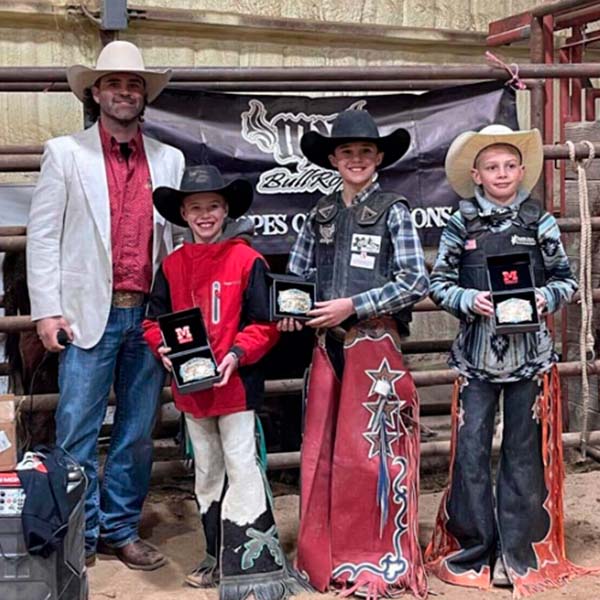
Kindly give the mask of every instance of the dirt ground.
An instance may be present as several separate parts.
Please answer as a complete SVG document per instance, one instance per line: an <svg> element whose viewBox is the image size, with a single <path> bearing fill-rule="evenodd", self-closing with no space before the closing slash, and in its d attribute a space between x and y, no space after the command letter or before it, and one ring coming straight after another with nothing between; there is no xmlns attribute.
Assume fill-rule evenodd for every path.
<svg viewBox="0 0 600 600"><path fill-rule="evenodd" d="M193 589L183 584L184 574L193 568L203 554L200 527L192 492L191 481L179 481L154 488L146 504L141 535L161 549L170 560L166 566L154 572L131 571L114 558L101 556L90 570L91 600L218 600L218 592ZM568 556L578 565L600 566L600 464L571 465L566 483L566 527ZM298 509L299 499L293 487L276 485L276 518L285 551L293 557L298 523ZM420 502L420 542L425 545L430 536L441 493L439 476L427 476L423 478ZM432 577L430 581L430 597L442 597L448 600L510 600L511 592L502 590L482 591L449 586ZM600 599L600 577L589 576L572 582L563 588L536 595L541 600ZM307 594L297 597L301 600L332 600L337 597L331 595Z"/></svg>

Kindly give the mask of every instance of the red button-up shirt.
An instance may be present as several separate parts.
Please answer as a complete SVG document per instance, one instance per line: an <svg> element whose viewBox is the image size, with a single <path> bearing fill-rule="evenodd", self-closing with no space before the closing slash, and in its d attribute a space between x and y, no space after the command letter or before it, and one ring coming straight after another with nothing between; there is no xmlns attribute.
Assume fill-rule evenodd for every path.
<svg viewBox="0 0 600 600"><path fill-rule="evenodd" d="M100 134L105 164L110 204L113 275L113 290L137 291L149 294L152 278L152 252L153 218L152 185L149 167L144 150L141 130L126 145L129 150L129 158L124 157L119 142L104 129L100 123Z"/></svg>

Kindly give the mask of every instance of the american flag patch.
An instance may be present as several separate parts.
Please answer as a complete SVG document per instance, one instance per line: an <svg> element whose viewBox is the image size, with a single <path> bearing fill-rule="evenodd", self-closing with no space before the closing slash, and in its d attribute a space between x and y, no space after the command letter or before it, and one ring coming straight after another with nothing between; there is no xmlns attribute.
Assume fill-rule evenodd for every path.
<svg viewBox="0 0 600 600"><path fill-rule="evenodd" d="M469 239L465 241L464 248L466 250L473 250L477 248L477 244L476 239Z"/></svg>

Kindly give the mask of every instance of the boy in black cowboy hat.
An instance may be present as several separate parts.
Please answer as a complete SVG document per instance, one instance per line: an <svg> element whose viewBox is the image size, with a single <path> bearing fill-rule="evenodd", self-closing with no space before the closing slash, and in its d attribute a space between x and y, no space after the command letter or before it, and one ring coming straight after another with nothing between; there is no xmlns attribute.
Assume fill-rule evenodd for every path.
<svg viewBox="0 0 600 600"><path fill-rule="evenodd" d="M207 333L222 379L210 389L182 395L172 386L175 404L184 414L193 450L196 470L195 491L203 523L207 546L207 556L186 579L187 584L201 588L219 586L221 599L242 600L250 594L265 600L278 600L304 588L290 575L278 538L268 494L258 462L255 445L255 411L262 399L263 380L256 364L272 347L279 337L276 327L268 321L268 296L265 260L243 237L228 237L224 232L225 217L238 218L250 208L253 194L251 183L241 178L226 183L217 168L210 166L186 168L180 189L160 187L153 194L155 207L170 223L191 228L195 243L186 243L165 259L156 277L144 323L146 341L168 370L172 368L156 319L163 314L195 307L200 308Z"/></svg>
<svg viewBox="0 0 600 600"><path fill-rule="evenodd" d="M388 596L407 590L422 598L427 590L417 535L417 514L419 447L419 414L415 386L401 356L400 335L407 335L411 307L428 293L428 279L421 245L403 198L397 194L383 191L375 180L377 170L393 164L409 149L409 133L402 128L382 137L368 111L346 111L338 114L330 138L311 131L302 137L301 148L308 160L326 169L336 168L342 179L342 190L320 199L309 215L289 256L288 271L306 278L316 277L318 299L307 325L318 330L309 381L301 469L302 482L301 517L298 546L298 568L308 573L311 583L322 592L332 584L350 593ZM301 323L287 319L278 324L283 332L301 328Z"/></svg>

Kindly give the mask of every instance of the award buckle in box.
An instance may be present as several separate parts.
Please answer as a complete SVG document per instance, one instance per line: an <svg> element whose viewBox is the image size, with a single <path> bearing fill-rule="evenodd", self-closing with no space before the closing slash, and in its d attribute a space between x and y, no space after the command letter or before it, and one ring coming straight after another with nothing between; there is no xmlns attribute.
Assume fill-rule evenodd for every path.
<svg viewBox="0 0 600 600"><path fill-rule="evenodd" d="M270 321L276 321L285 318L291 318L302 321L312 319L305 314L313 308L316 300L316 284L293 275L286 275L270 273L270 288L269 292L270 312Z"/></svg>
<svg viewBox="0 0 600 600"><path fill-rule="evenodd" d="M199 308L192 308L159 316L158 321L165 345L171 348L171 352L167 355L173 364L172 375L178 391L183 394L194 392L210 388L216 382L222 378L216 369L217 363L209 343L207 334Z"/></svg>
<svg viewBox="0 0 600 600"><path fill-rule="evenodd" d="M538 331L540 327L531 261L528 253L515 253L487 257L488 280L494 309L496 333L501 334L512 334Z"/></svg>

